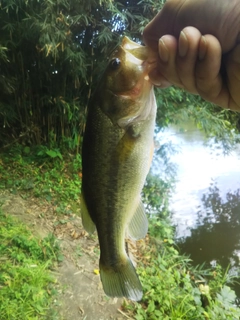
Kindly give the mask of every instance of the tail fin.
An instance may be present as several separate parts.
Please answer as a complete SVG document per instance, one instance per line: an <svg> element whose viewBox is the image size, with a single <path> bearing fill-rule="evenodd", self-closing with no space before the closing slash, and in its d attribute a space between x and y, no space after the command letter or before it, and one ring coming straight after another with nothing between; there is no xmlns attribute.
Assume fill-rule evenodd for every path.
<svg viewBox="0 0 240 320"><path fill-rule="evenodd" d="M105 266L100 263L100 274L103 287L105 294L111 297L125 297L131 300L136 301L141 300L142 296L142 287L139 279L135 269L130 259L127 258L126 262L119 267L111 268Z"/></svg>

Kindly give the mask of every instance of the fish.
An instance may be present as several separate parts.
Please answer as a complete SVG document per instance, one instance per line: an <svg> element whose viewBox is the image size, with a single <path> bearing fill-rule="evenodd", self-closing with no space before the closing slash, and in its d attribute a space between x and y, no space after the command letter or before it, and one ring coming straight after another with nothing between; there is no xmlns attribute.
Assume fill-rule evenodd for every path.
<svg viewBox="0 0 240 320"><path fill-rule="evenodd" d="M145 237L148 230L148 221L141 198L141 193L150 166L153 147L153 140L157 107L153 87L148 75L151 70L153 63L148 61L149 52L147 47L139 45L125 36L121 43L110 56L107 66L89 104L82 148L82 174L81 211L83 226L90 234L97 230L100 249L100 257L99 264L100 276L104 291L109 297L125 297L134 301L141 300L143 293L141 283L132 262L127 254L125 247L125 238L129 237L137 240Z"/></svg>

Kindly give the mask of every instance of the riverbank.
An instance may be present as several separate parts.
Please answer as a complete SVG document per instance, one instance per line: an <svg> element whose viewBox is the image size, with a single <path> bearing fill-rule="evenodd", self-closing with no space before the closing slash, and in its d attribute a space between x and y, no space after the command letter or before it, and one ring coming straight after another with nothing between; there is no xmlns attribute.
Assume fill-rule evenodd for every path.
<svg viewBox="0 0 240 320"><path fill-rule="evenodd" d="M99 319L157 319L161 318L175 320L180 318L188 320L203 319L225 319L239 319L240 314L238 309L234 307L234 292L228 287L224 273L220 268L212 270L200 270L192 267L188 258L180 256L173 241L173 231L168 221L156 219L150 223L149 236L144 240L130 246L134 255L137 259L138 271L143 286L144 296L141 302L135 303L125 300L108 299L103 293L98 272L99 247L96 238L88 236L82 228L79 216L79 203L78 199L81 181L80 176L81 161L79 157L73 157L64 160L42 159L35 159L29 154L25 155L23 151L19 152L15 150L1 156L0 174L1 204L5 216L17 216L27 227L31 233L29 239L45 238L49 232L60 245L60 252L63 260L54 265L54 270L48 270L57 281L50 281L55 295L53 300L49 299L50 304L42 315L36 307L35 319L51 319L46 316L48 309L57 311L53 319L68 319L71 311L71 319L90 319L95 320L97 313ZM4 286L6 298L10 283L1 280L0 286ZM12 314L9 319L27 320L27 316L21 318L18 314ZM19 305L21 306L21 300L18 296ZM19 255L23 248L19 247ZM8 319L5 315L0 318ZM8 309L0 311L6 313Z"/></svg>

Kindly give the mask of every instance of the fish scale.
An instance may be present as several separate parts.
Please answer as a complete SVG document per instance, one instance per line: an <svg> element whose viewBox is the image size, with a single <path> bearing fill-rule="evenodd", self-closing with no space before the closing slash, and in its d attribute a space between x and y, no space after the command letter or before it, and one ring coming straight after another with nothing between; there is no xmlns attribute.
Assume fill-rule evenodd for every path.
<svg viewBox="0 0 240 320"><path fill-rule="evenodd" d="M115 51L112 56L101 81L91 101L87 117L86 129L84 135L82 153L82 178L81 209L83 224L87 232L93 232L96 226L100 247L100 275L104 290L107 295L114 297L126 297L133 300L140 300L142 296L142 287L132 263L125 250L125 238L126 234L135 239L143 238L147 231L147 219L141 199L141 193L149 167L149 158L151 157L156 113L156 102L152 86L146 76L149 71L146 61L140 60L135 56L131 57L128 50L134 47L134 53L138 52L137 47L141 52L140 57L147 53L146 48L134 43L125 37L120 48ZM117 63L111 62L118 58Z"/></svg>

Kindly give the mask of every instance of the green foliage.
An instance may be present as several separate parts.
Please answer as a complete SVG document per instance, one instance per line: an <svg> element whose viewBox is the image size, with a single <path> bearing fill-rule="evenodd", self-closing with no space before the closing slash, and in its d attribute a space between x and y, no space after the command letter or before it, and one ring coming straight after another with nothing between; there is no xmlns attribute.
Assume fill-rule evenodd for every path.
<svg viewBox="0 0 240 320"><path fill-rule="evenodd" d="M14 193L19 192L23 193L23 196L31 195L37 197L42 197L49 201L60 203L59 208L60 212L67 210L74 202L78 202L81 185L81 158L79 154L73 156L69 155L63 159L62 155L58 149L49 149L45 147L39 147L31 149L17 145L9 150L9 151L2 155L0 163L0 189L8 188Z"/></svg>
<svg viewBox="0 0 240 320"><path fill-rule="evenodd" d="M208 313L209 319L217 318L225 320L225 319L228 320L239 319L240 314L239 309L234 308L234 304L236 299L236 295L234 291L229 287L227 286L223 286L220 292L220 293L217 294L216 301L209 309ZM224 308L224 314L222 311Z"/></svg>
<svg viewBox="0 0 240 320"><path fill-rule="evenodd" d="M150 220L150 235L156 225L156 230L154 234L154 238L151 237L148 245L144 250L142 258L142 264L138 269L138 273L143 286L144 294L141 303L125 303L124 307L135 320L151 319L177 320L182 319L188 320L225 319L239 319L240 311L235 305L236 295L227 284L230 280L226 273L224 274L221 267L217 265L216 269L211 269L207 270L202 267L192 267L190 259L179 254L173 244L173 231L171 226L164 221L155 217L153 221Z"/></svg>
<svg viewBox="0 0 240 320"><path fill-rule="evenodd" d="M220 266L214 269L207 270L202 267L193 268L190 259L179 254L174 245L174 231L170 224L168 206L168 196L174 182L172 178L166 181L164 179L160 180L150 175L144 192L149 214L154 208L154 214L150 217L149 228L150 240L144 249L138 271L144 290L144 295L141 303L125 303L124 308L133 319L141 320L146 319L192 320L199 319L239 319L240 315L239 309L235 307L235 294L228 285L230 280L227 272L223 272ZM54 290L53 282L46 272L53 262L61 260L61 256L54 237L50 236L42 240L38 240L21 230L22 226L18 223L18 229L11 230L11 223L0 221L0 227L4 226L0 231L0 253L6 262L5 266L0 265L0 286L4 284L6 291L0 291L0 318L7 319L52 319L48 314L51 302L51 294ZM39 151L46 150L45 146L34 149L17 145L2 156L0 167L0 188L8 187L13 192L20 192L22 196L35 195L59 203L55 213L68 213L70 199L77 205L80 186L79 174L81 169L81 159L79 155L66 157L62 160L58 157L53 158L43 152L39 156ZM83 253L78 249L76 253L79 257ZM37 276L31 273L37 270ZM4 292L2 305L1 296ZM19 284L23 279L24 285ZM39 289L40 284L45 288ZM37 265L37 267L28 267L32 265ZM2 239L1 235L8 238ZM40 260L43 264L40 268Z"/></svg>
<svg viewBox="0 0 240 320"><path fill-rule="evenodd" d="M51 235L41 240L36 238L25 226L18 221L4 214L0 211L0 306L0 319L9 320L55 319L53 307L53 302L55 290L54 287L55 280L51 274L50 270L57 261L61 259L60 250L55 238Z"/></svg>
<svg viewBox="0 0 240 320"><path fill-rule="evenodd" d="M87 1L69 0L48 1L2 0L0 12L0 69L0 139L2 144L8 144L11 139L24 145L15 145L0 158L0 188L8 188L12 193L21 192L22 196L30 196L42 197L57 204L56 213L69 213L69 207L78 202L81 183L81 158L78 154L81 146L81 137L85 124L86 112L90 97L96 85L109 53L120 40L121 35L127 35L137 42L141 41L141 33L148 22L159 10L165 1L161 0L124 1L98 0ZM189 259L180 255L173 246L173 231L168 220L168 205L169 195L174 183L174 171L168 161L167 151L168 147L161 145L158 152L164 163L163 169L165 176L160 181L150 174L144 190L144 198L149 214L156 214L150 221L149 232L154 237L146 251L149 255L144 258L145 264L138 269L144 289L144 297L141 304L128 304L125 308L130 309L135 319L193 320L198 319L240 319L239 310L234 306L235 294L226 284L228 280L219 266L215 271L198 270L191 267ZM17 227L6 217L0 215L0 274L0 319L51 319L48 310L51 303L52 279L47 271L54 261L61 259L55 241L51 236L38 242L18 223ZM228 153L237 141L236 134L239 118L235 112L221 109L181 90L172 87L164 90L156 90L158 106L157 125L159 130L187 119L192 119L209 137L222 144ZM65 156L66 152L76 151L77 156ZM33 143L39 147L32 148Z"/></svg>
<svg viewBox="0 0 240 320"><path fill-rule="evenodd" d="M61 159L61 160L63 159L62 155L58 149L48 149L47 147L43 146L40 151L38 151L37 155L43 157L48 157L53 158L53 159L57 157Z"/></svg>
<svg viewBox="0 0 240 320"><path fill-rule="evenodd" d="M165 212L167 212L168 205L169 199L169 193L173 186L173 180L169 182L161 179L157 176L150 173L147 178L145 185L143 189L143 201L146 205L146 211L151 215L157 215L166 216Z"/></svg>
<svg viewBox="0 0 240 320"><path fill-rule="evenodd" d="M148 0L139 2L135 0L125 1L98 0L88 1L68 0L48 1L2 0L0 14L0 65L1 69L0 82L0 116L0 140L5 141L13 138L19 142L28 145L32 144L47 145L51 150L50 141L54 140L57 147L68 140L68 148L72 150L79 149L81 141L81 135L85 125L86 111L89 100L110 51L116 46L123 34L129 35L137 41L141 38L141 32L144 26L161 7L163 1L155 2Z"/></svg>
<svg viewBox="0 0 240 320"><path fill-rule="evenodd" d="M174 230L169 219L170 215L168 208L169 193L174 185L174 176L166 180L150 175L144 188L143 196L147 206L148 213L150 214L149 223L149 241L143 251L141 251L142 256L139 263L138 272L144 291L143 297L141 303L133 303L125 302L124 307L131 318L138 320L153 319L151 320L162 319L177 320L182 319L186 320L229 319L239 319L240 315L240 311L236 304L236 293L230 288L237 278L229 275L228 268L225 272L219 264L215 268L207 269L203 266L193 267L189 258L179 253L174 244ZM162 158L167 164L168 162L166 155Z"/></svg>
<svg viewBox="0 0 240 320"><path fill-rule="evenodd" d="M39 260L47 261L52 259L57 260L61 260L61 256L59 254L60 249L58 245L54 236L50 234L45 238L41 241L37 242L35 238L27 238L23 235L13 234L11 241L9 244L11 248L9 249L9 254L12 259L16 259L16 261L21 262L27 258L25 257L34 257ZM19 248L19 252L24 251L24 254L20 255L14 250L11 249L15 247Z"/></svg>
<svg viewBox="0 0 240 320"><path fill-rule="evenodd" d="M175 148L169 143L161 143L160 146L155 145L155 153L151 169L147 177L142 193L143 201L146 206L146 211L151 217L156 216L163 218L167 218L169 214L168 206L170 197L175 185L176 180L176 165L171 162L171 156L177 152Z"/></svg>
<svg viewBox="0 0 240 320"><path fill-rule="evenodd" d="M51 151L56 148L72 150L79 152L81 144L81 137L85 125L86 113L89 100L104 67L109 53L121 41L121 36L126 35L140 43L142 38L141 33L146 25L161 8L165 0L154 1L150 0L121 0L117 1L103 0L95 0L88 2L73 0L44 1L2 0L0 14L0 65L1 69L0 82L0 139L2 144L11 139L25 145L37 144L42 145L47 145L50 157L55 156L59 158L61 154ZM159 107L157 121L159 131L170 124L190 117L196 122L197 126L205 131L207 135L222 143L227 153L236 141L233 129L238 125L239 117L236 113L221 109L181 90L172 87L164 90L156 90L157 99Z"/></svg>
<svg viewBox="0 0 240 320"><path fill-rule="evenodd" d="M190 94L181 89L170 87L164 90L156 89L156 96L158 105L157 122L157 132L172 124L180 125L187 121L193 121L199 129L203 131L208 139L208 143L216 148L223 149L225 153L229 153L236 145L239 141L238 128L239 115L237 112L226 110L205 101L201 97Z"/></svg>
<svg viewBox="0 0 240 320"><path fill-rule="evenodd" d="M161 212L161 214L156 215L152 215L149 219L149 233L153 239L161 239L161 241L164 241L173 244L174 242L173 237L174 239L174 231L172 225L171 227L171 222L169 218L169 211L164 210L166 211Z"/></svg>

